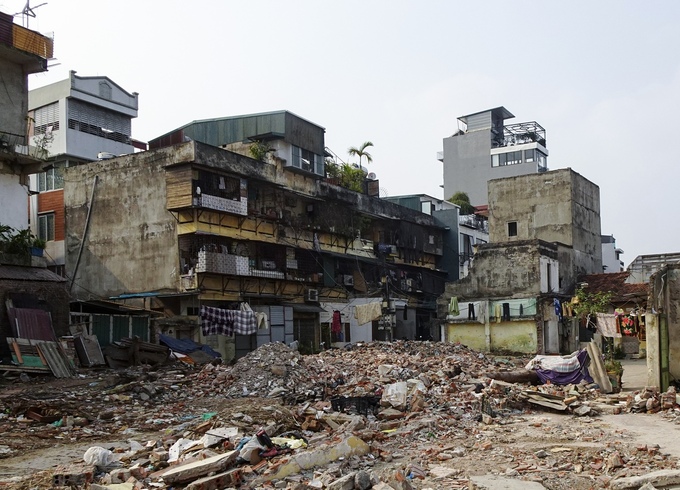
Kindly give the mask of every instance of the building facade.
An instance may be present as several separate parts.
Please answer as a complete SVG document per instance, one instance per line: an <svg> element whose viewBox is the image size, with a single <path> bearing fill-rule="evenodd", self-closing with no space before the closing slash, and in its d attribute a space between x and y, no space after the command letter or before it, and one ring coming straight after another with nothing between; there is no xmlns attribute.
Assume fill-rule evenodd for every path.
<svg viewBox="0 0 680 490"><path fill-rule="evenodd" d="M624 264L620 256L625 252L616 246L616 241L613 235L602 235L601 238L602 250L603 272L606 273L616 273L624 271Z"/></svg>
<svg viewBox="0 0 680 490"><path fill-rule="evenodd" d="M457 282L447 284L445 294L438 300L439 316L443 323L443 336L447 341L458 342L486 351L509 351L527 353L548 353L571 352L578 347L578 324L564 320L569 309L562 306L569 301L579 276L585 274L599 273L602 269L600 238L599 190L597 186L570 169L489 181L489 244L479 246L472 259L469 274Z"/></svg>
<svg viewBox="0 0 680 490"><path fill-rule="evenodd" d="M221 351L228 358L243 355L266 341L297 341L309 352L336 342L354 341L352 337L388 340L396 334L396 303L401 300L423 323L436 324L436 299L443 290L445 275L436 265L443 252L443 227L428 215L330 184L318 174L312 157L302 151L323 151L323 139L315 144L319 131L307 131L307 140L296 130L297 139L288 140L287 129L312 124L300 119L282 129L281 134L269 140L268 157L262 161L193 140L66 170L69 182L65 189L67 236L67 266L73 275L73 294L79 298L95 295L139 302L168 316L183 316L195 319L201 306L227 307L246 301L253 310L268 315L270 327L251 336L204 338L195 327L191 335ZM322 315L336 311L352 312L358 303L380 303L379 316L360 323L362 330L331 331L331 322ZM264 136L258 132L254 141L261 142Z"/></svg>
<svg viewBox="0 0 680 490"><path fill-rule="evenodd" d="M48 162L40 172L31 176L31 189L38 192L30 198L31 225L34 234L46 241L49 267L56 272L64 275L65 253L64 249L65 237L63 186L63 173L65 168L119 155L133 153L136 148L145 149L144 145L132 138L131 123L138 113L138 93L129 93L106 76L80 77L72 70L67 79L30 91L28 101L29 137L39 143Z"/></svg>
<svg viewBox="0 0 680 490"><path fill-rule="evenodd" d="M0 70L3 82L3 94L0 98L0 224L21 230L26 229L29 223L27 207L28 185L28 175L38 170L44 164L43 156L30 140L26 115L28 111L28 75L47 71L47 60L53 56L53 44L52 39L13 23L13 16L0 12Z"/></svg>
<svg viewBox="0 0 680 490"><path fill-rule="evenodd" d="M464 192L468 195L473 206L487 205L487 181L494 179L531 174L546 171L548 154L545 129L534 121L505 125L506 120L514 117L504 106L492 109L459 117L462 128L453 135L443 140L443 150L437 157L443 164L443 178L444 198L448 199L457 192Z"/></svg>

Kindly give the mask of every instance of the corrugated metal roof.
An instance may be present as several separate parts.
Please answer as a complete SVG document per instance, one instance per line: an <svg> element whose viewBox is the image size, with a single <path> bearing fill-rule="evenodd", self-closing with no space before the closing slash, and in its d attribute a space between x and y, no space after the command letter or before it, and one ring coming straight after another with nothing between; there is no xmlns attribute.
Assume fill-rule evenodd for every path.
<svg viewBox="0 0 680 490"><path fill-rule="evenodd" d="M23 280L30 281L53 282L66 282L66 279L45 268L35 267L27 267L8 265L0 265L0 280Z"/></svg>

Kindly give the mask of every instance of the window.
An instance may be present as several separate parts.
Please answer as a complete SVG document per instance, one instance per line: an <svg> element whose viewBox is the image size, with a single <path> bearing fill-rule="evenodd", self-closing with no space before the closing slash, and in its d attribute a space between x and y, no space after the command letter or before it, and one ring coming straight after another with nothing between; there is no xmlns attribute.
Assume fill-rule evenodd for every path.
<svg viewBox="0 0 680 490"><path fill-rule="evenodd" d="M508 231L508 236L511 237L517 236L517 222L509 222L507 223Z"/></svg>
<svg viewBox="0 0 680 490"><path fill-rule="evenodd" d="M492 159L492 167L511 165L518 164L522 163L522 150L509 152L491 155Z"/></svg>
<svg viewBox="0 0 680 490"><path fill-rule="evenodd" d="M69 101L68 110L68 128L75 130L122 143L130 144L131 126L131 117L78 100L73 99Z"/></svg>
<svg viewBox="0 0 680 490"><path fill-rule="evenodd" d="M536 156L536 160L538 169L543 169L547 170L547 156L541 152L537 150L535 152Z"/></svg>
<svg viewBox="0 0 680 490"><path fill-rule="evenodd" d="M38 177L38 190L41 192L54 190L63 188L63 169L60 167L52 168L39 174Z"/></svg>
<svg viewBox="0 0 680 490"><path fill-rule="evenodd" d="M324 164L322 156L315 154L312 152L296 146L292 146L292 160L291 165L296 168L319 175L324 175Z"/></svg>
<svg viewBox="0 0 680 490"><path fill-rule="evenodd" d="M38 216L38 237L45 241L54 241L54 220L55 216L54 213L46 213Z"/></svg>
<svg viewBox="0 0 680 490"><path fill-rule="evenodd" d="M524 160L526 163L530 163L535 161L535 156L536 150L534 149L530 149L528 150L524 150Z"/></svg>
<svg viewBox="0 0 680 490"><path fill-rule="evenodd" d="M51 128L50 131L54 131L59 130L59 104L57 102L35 109L33 116L34 118L34 135L44 134L48 132L48 128Z"/></svg>

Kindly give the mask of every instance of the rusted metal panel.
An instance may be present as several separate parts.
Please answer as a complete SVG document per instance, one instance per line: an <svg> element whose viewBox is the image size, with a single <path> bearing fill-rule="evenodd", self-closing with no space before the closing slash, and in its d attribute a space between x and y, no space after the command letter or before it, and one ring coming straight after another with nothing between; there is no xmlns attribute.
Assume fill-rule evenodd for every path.
<svg viewBox="0 0 680 490"><path fill-rule="evenodd" d="M40 309L20 308L10 308L8 311L13 330L16 337L29 339L51 341L57 341L56 336L52 327L52 322L50 313Z"/></svg>

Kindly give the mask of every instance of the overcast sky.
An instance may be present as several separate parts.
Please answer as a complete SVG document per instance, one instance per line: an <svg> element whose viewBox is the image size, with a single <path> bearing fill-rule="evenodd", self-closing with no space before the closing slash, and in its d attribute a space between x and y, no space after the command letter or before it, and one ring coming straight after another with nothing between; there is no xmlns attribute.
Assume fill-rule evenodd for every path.
<svg viewBox="0 0 680 490"><path fill-rule="evenodd" d="M626 266L640 254L680 252L680 158L671 148L679 139L673 118L680 113L680 1L477 1L310 1L48 0L30 1L37 18L28 18L29 28L55 36L55 58L48 73L30 76L30 89L67 78L70 69L82 76L106 75L129 92L139 92L139 117L133 121L133 137L146 141L194 120L280 110L290 111L325 128L327 146L347 161L347 148L372 140L370 171L377 173L383 193L393 195L425 193L442 199L442 164L435 159L444 138L458 130L457 117L503 105L517 117L506 122L536 121L546 129L550 169L570 167L600 187L602 234L613 234ZM0 0L0 10L11 14L22 11L26 0Z"/></svg>

